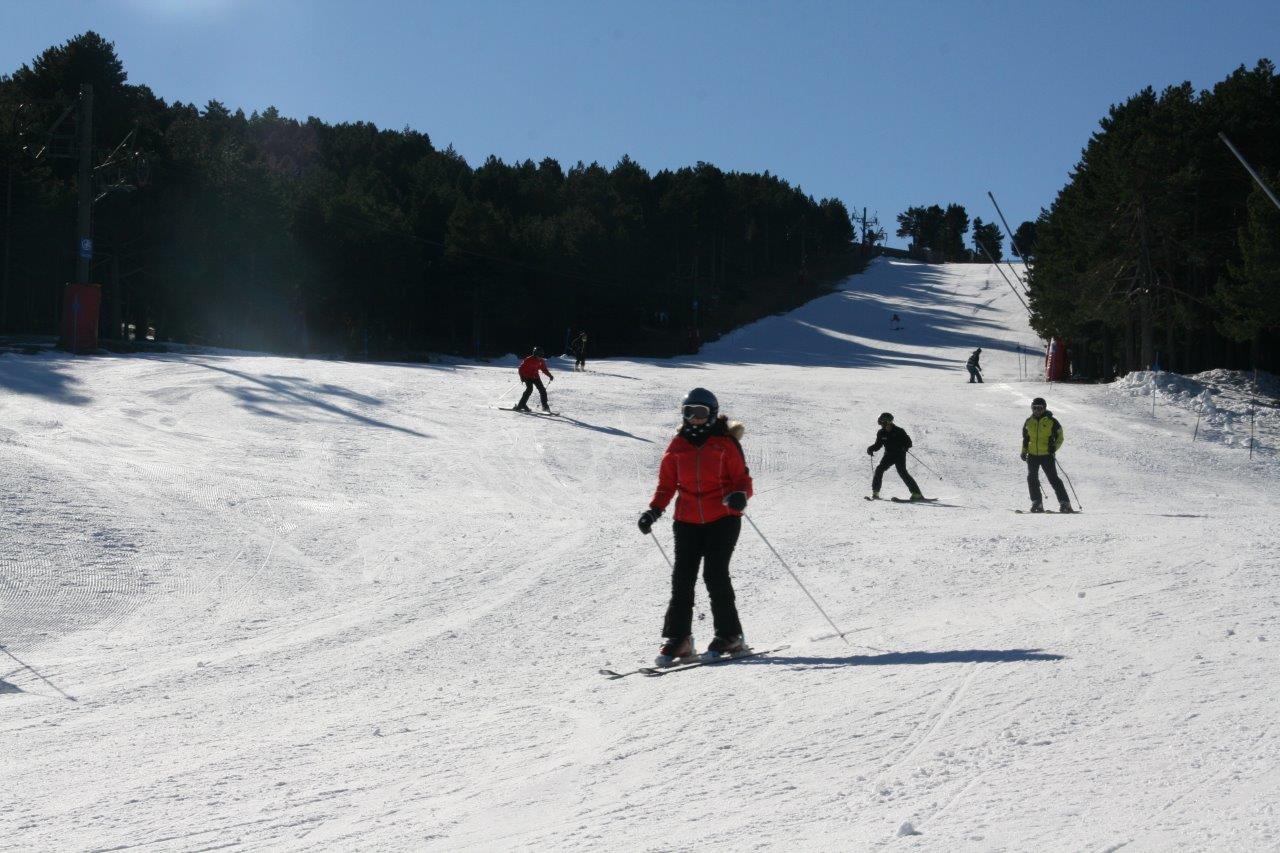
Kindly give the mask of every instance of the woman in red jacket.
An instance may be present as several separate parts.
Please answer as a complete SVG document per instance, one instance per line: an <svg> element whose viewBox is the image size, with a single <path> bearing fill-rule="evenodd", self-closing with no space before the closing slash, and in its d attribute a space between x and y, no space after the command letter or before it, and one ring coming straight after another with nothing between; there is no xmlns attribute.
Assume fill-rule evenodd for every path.
<svg viewBox="0 0 1280 853"><path fill-rule="evenodd" d="M707 648L707 656L736 655L746 650L729 571L730 559L741 529L741 516L753 491L752 481L739 440L744 428L719 415L716 396L704 388L694 388L682 403L682 426L666 450L661 463L658 485L648 509L640 517L638 527L645 535L677 493L674 525L675 553L671 597L662 629L665 640L656 661L661 667L693 657L692 617L699 562L710 599L716 636Z"/></svg>

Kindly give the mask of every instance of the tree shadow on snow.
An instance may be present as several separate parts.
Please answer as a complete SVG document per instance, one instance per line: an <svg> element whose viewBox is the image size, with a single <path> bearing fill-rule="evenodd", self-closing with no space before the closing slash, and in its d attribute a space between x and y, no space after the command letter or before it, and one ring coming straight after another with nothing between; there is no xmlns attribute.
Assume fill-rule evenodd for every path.
<svg viewBox="0 0 1280 853"><path fill-rule="evenodd" d="M16 693L20 693L24 692L21 688L2 679L0 679L0 694Z"/></svg>
<svg viewBox="0 0 1280 853"><path fill-rule="evenodd" d="M414 429L393 424L355 412L329 401L324 397L335 397L363 406L380 406L384 403L379 399L328 383L316 383L305 378L274 375L258 376L201 361L190 361L189 363L234 377L248 384L221 389L238 400L252 413L270 417L296 420L289 411L304 407L316 409L353 420L367 425L395 431L422 438L431 437Z"/></svg>
<svg viewBox="0 0 1280 853"><path fill-rule="evenodd" d="M80 383L64 371L66 366L75 356L49 353L37 355L3 355L0 359L0 387L21 394L43 397L55 402L73 405L83 405L91 402L92 398L82 393Z"/></svg>
<svg viewBox="0 0 1280 853"><path fill-rule="evenodd" d="M879 265L851 280L848 289L817 298L792 312L764 319L730 333L702 350L718 362L749 364L759 363L804 366L871 367L919 366L964 373L963 367L970 350L978 348L1016 353L1021 342L1014 340L1002 320L982 316L991 311L996 292L984 304L975 304L974 297L960 298L950 294L945 287L955 281L938 269L922 264L891 263ZM907 348L953 348L960 351L955 359L914 352ZM888 318L895 312L902 319L903 330L889 329ZM998 280L999 287L1007 291L1007 284Z"/></svg>
<svg viewBox="0 0 1280 853"><path fill-rule="evenodd" d="M1051 661L1063 660L1066 656L1050 653L1046 653L1039 649L1010 649L1002 650L971 649L934 652L919 651L913 652L896 652L873 655L855 655L844 657L807 657L774 655L743 661L743 665L752 663L820 669L850 666L879 666L924 665L962 663L1005 663Z"/></svg>

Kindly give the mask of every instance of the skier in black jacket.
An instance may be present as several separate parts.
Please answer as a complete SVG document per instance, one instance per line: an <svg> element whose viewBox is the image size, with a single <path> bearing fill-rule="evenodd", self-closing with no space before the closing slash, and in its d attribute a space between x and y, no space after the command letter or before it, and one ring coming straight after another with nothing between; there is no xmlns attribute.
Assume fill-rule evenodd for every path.
<svg viewBox="0 0 1280 853"><path fill-rule="evenodd" d="M897 472L910 491L912 502L925 500L916 482L907 471L905 465L907 450L912 447L912 442L908 434L902 429L894 424L892 413L885 412L879 416L878 423L881 427L877 433L875 443L867 448L867 455L874 456L875 451L883 447L885 451L881 461L874 471L872 486L872 499L878 499L884 473L891 467L896 467Z"/></svg>

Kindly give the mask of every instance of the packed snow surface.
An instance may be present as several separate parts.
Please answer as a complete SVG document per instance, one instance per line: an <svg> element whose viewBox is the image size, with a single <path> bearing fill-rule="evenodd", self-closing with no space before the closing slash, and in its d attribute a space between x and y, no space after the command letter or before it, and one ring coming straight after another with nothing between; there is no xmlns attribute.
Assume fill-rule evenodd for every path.
<svg viewBox="0 0 1280 853"><path fill-rule="evenodd" d="M514 364L377 365L191 352L129 357L0 356L0 849L753 850L1254 850L1280 847L1280 559L1276 445L1193 439L1194 409L1138 400L1112 385L1045 385L1019 349L1039 346L1018 303L993 267L879 262L829 296L743 329L683 360L593 361L585 374L553 361L555 418L500 411L514 402ZM657 648L670 575L662 554L637 531L683 393L699 384L717 392L724 412L742 421L757 492L748 515L848 638L843 643L753 529L745 524L732 567L748 642L784 652L725 665L610 681L597 672L649 664ZM1066 430L1060 460L1086 510L1080 516L1014 514L1028 502L1019 431L1033 396L1045 396ZM935 505L869 503L869 443L884 410L916 440L912 470ZM968 384L963 362L980 345L986 384ZM711 640L710 619L694 622L699 646ZM654 528L669 554L670 513ZM884 492L906 495L891 471Z"/></svg>

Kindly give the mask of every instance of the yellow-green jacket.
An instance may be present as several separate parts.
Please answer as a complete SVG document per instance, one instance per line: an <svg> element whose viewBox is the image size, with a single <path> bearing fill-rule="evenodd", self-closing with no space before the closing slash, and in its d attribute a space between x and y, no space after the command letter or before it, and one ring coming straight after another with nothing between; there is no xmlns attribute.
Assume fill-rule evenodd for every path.
<svg viewBox="0 0 1280 853"><path fill-rule="evenodd" d="M1023 426L1022 451L1030 455L1039 456L1051 455L1064 443L1064 436L1062 428L1050 412L1046 410L1041 418L1028 417Z"/></svg>

